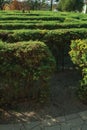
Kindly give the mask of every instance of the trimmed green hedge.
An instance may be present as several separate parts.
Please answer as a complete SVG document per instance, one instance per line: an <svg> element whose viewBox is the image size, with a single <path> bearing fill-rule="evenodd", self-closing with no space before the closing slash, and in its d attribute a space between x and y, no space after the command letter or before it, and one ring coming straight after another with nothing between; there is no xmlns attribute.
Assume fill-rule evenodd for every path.
<svg viewBox="0 0 87 130"><path fill-rule="evenodd" d="M70 53L69 53L74 64L78 65L78 66L82 71L82 77L81 86L79 86L78 93L79 96L81 100L87 103L87 40L75 40L77 41L72 41L71 48L71 49Z"/></svg>
<svg viewBox="0 0 87 130"><path fill-rule="evenodd" d="M1 17L0 15L0 20L47 20L45 21L50 20L58 20L62 22L66 19L65 18L61 16L57 17L59 16L25 16L19 15L21 16L16 15L18 16L12 15L14 16L8 16L10 17L2 15Z"/></svg>
<svg viewBox="0 0 87 130"><path fill-rule="evenodd" d="M52 30L57 29L62 29L77 28L87 28L87 22L81 22L77 23L79 22L75 23L59 23L55 22L55 21L51 23L51 21L47 21L47 23L45 20L45 23L37 23L39 22L35 23L26 23L26 20L24 25L24 23L9 23L11 24L7 23L0 23L0 29L7 29L11 30L18 29L47 29L51 30L54 29Z"/></svg>
<svg viewBox="0 0 87 130"><path fill-rule="evenodd" d="M0 36L3 41L11 42L15 43L14 42L22 41L37 40L45 42L52 52L53 55L55 56L57 65L59 68L59 64L60 65L64 66L64 59L66 56L66 54L68 58L68 52L70 48L70 44L71 40L78 39L80 38L81 39L87 38L87 29L83 28L82 29L78 29L74 28L75 29L68 29L52 30L48 31L50 30L20 30L6 31L4 30L0 31ZM70 63L71 65L71 62L69 59Z"/></svg>
<svg viewBox="0 0 87 130"><path fill-rule="evenodd" d="M7 23L11 24L15 23L13 24L23 24L23 23L27 24L31 24L38 23L36 24L41 23L39 24L43 23L47 23L47 22L51 24L54 23L60 23L60 21L56 20L55 21L53 20L49 21L51 20L46 21L42 20L0 20L0 23L5 24L9 24Z"/></svg>
<svg viewBox="0 0 87 130"><path fill-rule="evenodd" d="M68 62L69 60L72 66L68 52L70 48L70 44L71 40L78 39L80 38L81 39L87 38L87 22L86 24L87 18L87 14L76 13L62 12L43 11L32 11L29 13L23 13L19 11L0 11L0 29L4 29L5 30L0 30L0 39L5 42L15 43L16 42L23 41L36 40L41 41L46 43L52 52L53 55L55 56L57 65L59 68L59 65L62 66L60 65L64 66L64 63L68 61L65 59L69 59ZM43 30L38 30L40 29L45 29ZM70 28L74 28L73 29L69 29ZM11 30L14 29L16 30ZM58 30L53 30L56 29ZM21 24L20 22L21 20ZM65 28L69 28L67 29ZM47 30L48 29L50 30Z"/></svg>
<svg viewBox="0 0 87 130"><path fill-rule="evenodd" d="M48 84L48 82L55 69L55 60L48 48L44 43L38 41L34 42L35 41L31 41L29 42L21 42L13 44L8 44L0 42L0 103L12 103L12 101L18 101L25 98L29 99L34 98L38 100L42 101L46 100L49 92L48 89L49 89Z"/></svg>
<svg viewBox="0 0 87 130"><path fill-rule="evenodd" d="M79 29L75 28L71 29L66 29L62 30L64 29L56 30L24 30L26 29L18 30L0 30L0 39L2 39L4 41L11 42L22 41L37 40L44 41L49 44L51 44L52 41L52 45L54 42L55 46L57 42L57 44L61 44L65 42L65 44L67 40L67 43L71 43L69 42L74 39L78 39L80 38L82 39L87 37L87 29L83 28Z"/></svg>

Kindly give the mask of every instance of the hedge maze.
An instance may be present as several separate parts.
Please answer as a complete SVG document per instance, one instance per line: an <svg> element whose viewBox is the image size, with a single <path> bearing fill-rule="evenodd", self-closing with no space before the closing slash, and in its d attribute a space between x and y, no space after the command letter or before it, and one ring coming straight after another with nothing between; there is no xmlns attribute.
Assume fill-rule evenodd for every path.
<svg viewBox="0 0 87 130"><path fill-rule="evenodd" d="M2 82L0 86L0 90L1 104L6 103L11 103L13 99L14 100L17 100L23 98L35 98L43 102L44 99L47 99L49 91L48 82L51 76L55 70L65 69L70 67L74 65L73 64L70 58L69 54L71 41L73 40L80 39L86 39L87 37L87 16L86 14L76 13L57 12L41 11L32 11L29 13L24 13L17 11L10 12L8 11L0 11L0 75L0 79ZM87 58L86 61L87 63ZM10 95L8 94L11 93Z"/></svg>

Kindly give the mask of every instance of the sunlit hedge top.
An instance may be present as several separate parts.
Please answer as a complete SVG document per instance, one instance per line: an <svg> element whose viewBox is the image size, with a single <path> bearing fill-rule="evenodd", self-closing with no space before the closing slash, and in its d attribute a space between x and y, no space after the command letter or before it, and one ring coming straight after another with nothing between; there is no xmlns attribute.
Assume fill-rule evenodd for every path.
<svg viewBox="0 0 87 130"><path fill-rule="evenodd" d="M9 101L10 101L14 99L29 97L31 94L30 90L34 91L34 89L36 89L41 92L39 92L40 96L42 91L45 91L46 87L42 87L47 85L48 81L52 74L55 69L55 60L52 55L48 47L42 42L36 41L37 42L31 41L29 42L21 42L12 44L0 43L0 81L0 91L1 99L3 99Z"/></svg>
<svg viewBox="0 0 87 130"><path fill-rule="evenodd" d="M71 44L71 48L70 55L72 59L73 62L81 67L87 67L87 40L74 40L76 41L73 40Z"/></svg>

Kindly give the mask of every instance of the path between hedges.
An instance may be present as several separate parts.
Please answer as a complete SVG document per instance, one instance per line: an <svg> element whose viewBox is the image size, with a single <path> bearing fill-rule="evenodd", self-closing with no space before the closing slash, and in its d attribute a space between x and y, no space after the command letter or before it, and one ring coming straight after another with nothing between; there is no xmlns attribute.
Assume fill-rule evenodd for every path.
<svg viewBox="0 0 87 130"><path fill-rule="evenodd" d="M87 130L87 111L83 111L85 112L81 112L79 113L73 114L66 116L58 117L47 120L32 122L22 123L22 122L18 124L3 124L5 125L1 124L0 126L0 130Z"/></svg>
<svg viewBox="0 0 87 130"><path fill-rule="evenodd" d="M49 103L44 106L41 107L37 105L33 106L32 104L30 105L25 103L25 104L18 105L22 108L15 112L11 111L5 114L6 115L8 115L8 119L7 121L5 115L3 121L1 118L0 123L0 130L87 130L87 106L81 103L77 98L75 93L76 89L79 84L80 75L76 72L78 71L68 70L63 71L65 72L59 72L59 73L54 75L51 81L51 99Z"/></svg>

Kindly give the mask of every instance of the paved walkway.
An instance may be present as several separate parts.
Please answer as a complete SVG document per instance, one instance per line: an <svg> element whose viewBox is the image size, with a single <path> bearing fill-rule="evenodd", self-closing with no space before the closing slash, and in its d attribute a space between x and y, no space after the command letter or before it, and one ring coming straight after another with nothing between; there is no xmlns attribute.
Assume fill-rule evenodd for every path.
<svg viewBox="0 0 87 130"><path fill-rule="evenodd" d="M87 130L87 111L82 111L84 112L81 112L74 114L69 115L61 117L54 118L47 120L43 120L39 122L39 121L34 122L22 123L22 122L19 124L5 124L7 125L3 124L3 126L1 123L0 128L0 130Z"/></svg>

